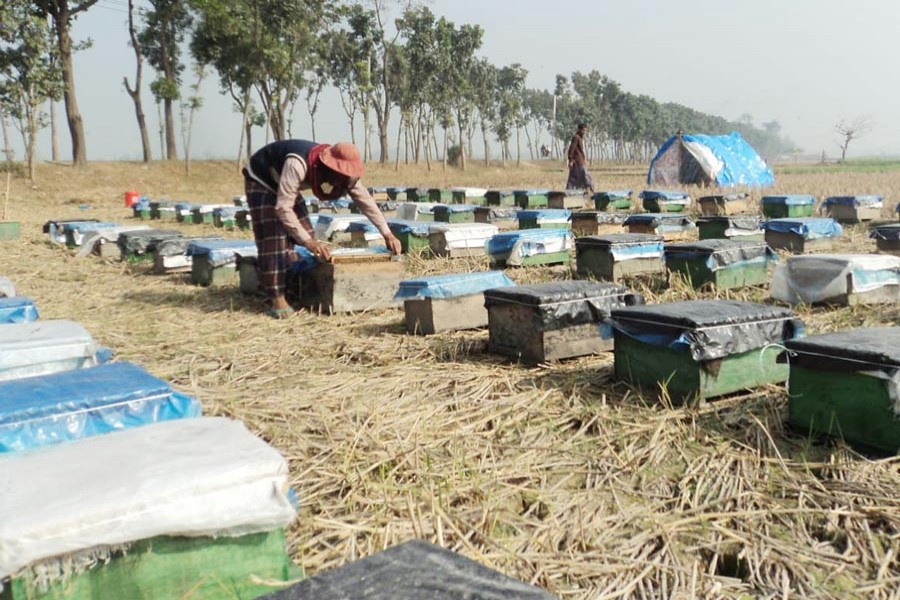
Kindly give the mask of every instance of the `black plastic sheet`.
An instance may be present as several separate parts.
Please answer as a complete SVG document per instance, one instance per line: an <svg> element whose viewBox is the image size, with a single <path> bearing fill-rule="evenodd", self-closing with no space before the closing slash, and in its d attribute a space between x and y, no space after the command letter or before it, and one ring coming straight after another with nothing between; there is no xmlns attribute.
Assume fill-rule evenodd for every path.
<svg viewBox="0 0 900 600"><path fill-rule="evenodd" d="M871 239L894 240L900 240L900 223L891 224L883 225L873 228L870 235Z"/></svg>
<svg viewBox="0 0 900 600"><path fill-rule="evenodd" d="M192 243L200 241L208 241L224 239L217 237L183 237L181 238L173 238L164 240L159 242L156 248L156 255L164 257L182 255L186 254L187 249Z"/></svg>
<svg viewBox="0 0 900 600"><path fill-rule="evenodd" d="M763 347L769 344L782 344L803 332L803 324L790 309L738 301L712 300L698 300L655 305L613 309L606 323L618 331L646 343L674 348L687 348L694 360L699 362L720 359Z"/></svg>
<svg viewBox="0 0 900 600"><path fill-rule="evenodd" d="M593 236L587 236L576 239L576 247L582 246L586 246L608 248L615 245L639 245L662 242L664 237L652 234L630 233L622 233L620 234L612 234Z"/></svg>
<svg viewBox="0 0 900 600"><path fill-rule="evenodd" d="M149 230L139 230L120 233L117 242L120 249L127 254L143 254L155 251L160 242L171 239L175 239L184 237L183 231L169 230L147 229Z"/></svg>
<svg viewBox="0 0 900 600"><path fill-rule="evenodd" d="M315 576L284 590L265 596L269 600L525 600L551 600L555 597L544 590L509 577L460 555L423 541L416 540L394 546L371 556Z"/></svg>
<svg viewBox="0 0 900 600"><path fill-rule="evenodd" d="M762 221L760 217L754 216L705 216L698 218L697 223L698 226L704 223L726 223L728 228L735 229L753 231L760 229L760 225Z"/></svg>
<svg viewBox="0 0 900 600"><path fill-rule="evenodd" d="M747 193L734 193L736 194L716 195L704 196L699 198L699 202L709 201L713 201L719 203L745 199L749 196Z"/></svg>
<svg viewBox="0 0 900 600"><path fill-rule="evenodd" d="M788 341L784 344L788 351L779 356L779 361L823 371L853 371L890 370L900 368L900 327L878 327L828 333Z"/></svg>
<svg viewBox="0 0 900 600"><path fill-rule="evenodd" d="M666 257L693 258L699 258L712 261L710 268L723 267L746 261L764 258L775 261L777 257L764 241L716 239L709 239L696 242L666 244L664 250Z"/></svg>

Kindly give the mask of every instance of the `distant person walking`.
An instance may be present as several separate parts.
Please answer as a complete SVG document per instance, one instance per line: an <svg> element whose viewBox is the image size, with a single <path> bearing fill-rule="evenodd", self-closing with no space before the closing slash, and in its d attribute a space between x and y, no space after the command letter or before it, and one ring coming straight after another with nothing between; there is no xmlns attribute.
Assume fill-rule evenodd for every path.
<svg viewBox="0 0 900 600"><path fill-rule="evenodd" d="M251 214L254 236L258 252L257 262L260 285L270 303L268 314L276 318L288 317L293 311L285 297L286 273L294 243L304 246L319 260L330 260L330 251L325 243L315 239L302 190L308 190L319 200L334 200L348 195L382 235L389 250L396 255L401 252L401 243L391 232L382 213L369 193L359 180L365 170L358 149L353 143L342 142L331 145L304 140L288 139L270 143L255 152L244 169L245 193Z"/></svg>
<svg viewBox="0 0 900 600"><path fill-rule="evenodd" d="M591 193L594 191L592 179L586 168L586 159L584 150L583 137L587 130L586 123L580 123L570 143L567 153L567 158L569 170L566 189L586 189Z"/></svg>

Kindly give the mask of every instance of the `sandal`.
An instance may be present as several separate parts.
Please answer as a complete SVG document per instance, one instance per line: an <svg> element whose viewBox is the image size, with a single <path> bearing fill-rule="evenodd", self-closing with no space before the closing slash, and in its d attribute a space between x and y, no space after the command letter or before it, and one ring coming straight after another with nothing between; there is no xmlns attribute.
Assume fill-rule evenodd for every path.
<svg viewBox="0 0 900 600"><path fill-rule="evenodd" d="M293 308L289 307L274 309L276 308L267 308L266 314L271 317L277 319L284 319L288 318L295 312Z"/></svg>

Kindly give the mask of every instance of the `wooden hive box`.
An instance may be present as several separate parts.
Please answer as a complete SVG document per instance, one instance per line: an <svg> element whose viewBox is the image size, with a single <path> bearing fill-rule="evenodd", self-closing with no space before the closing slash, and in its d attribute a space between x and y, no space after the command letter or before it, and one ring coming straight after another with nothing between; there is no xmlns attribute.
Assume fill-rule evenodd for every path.
<svg viewBox="0 0 900 600"><path fill-rule="evenodd" d="M771 383L781 383L787 379L787 366L775 363L778 352L762 349L769 344L780 344L802 333L802 325L789 309L745 302L718 300L697 300L647 306L614 309L609 324L614 329L615 347L615 375L618 380L627 382L648 392L667 395L675 402L710 398Z"/></svg>
<svg viewBox="0 0 900 600"><path fill-rule="evenodd" d="M875 239L877 249L879 253L890 254L896 256L900 256L900 223L884 224L873 228L870 234L871 238Z"/></svg>
<svg viewBox="0 0 900 600"><path fill-rule="evenodd" d="M162 209L167 209L174 208L174 203L169 201L150 201L150 218L155 220L163 218ZM174 212L172 212L170 220L175 220Z"/></svg>
<svg viewBox="0 0 900 600"><path fill-rule="evenodd" d="M517 212L518 226L519 229L534 229L557 228L569 229L570 225L571 211L566 209L523 210Z"/></svg>
<svg viewBox="0 0 900 600"><path fill-rule="evenodd" d="M195 242L204 242L212 240L219 240L223 238L195 237L182 237L162 240L157 244L154 256L154 265L153 272L159 274L189 272L192 266L192 257L187 254L188 247Z"/></svg>
<svg viewBox="0 0 900 600"><path fill-rule="evenodd" d="M900 257L878 254L817 254L802 256L793 256L777 266L773 275L771 293L773 298L790 303L847 305L864 304L895 304L900 302Z"/></svg>
<svg viewBox="0 0 900 600"><path fill-rule="evenodd" d="M376 227L370 221L366 220L351 223L346 231L350 234L350 246L354 248L372 248L385 246L385 242L383 237Z"/></svg>
<svg viewBox="0 0 900 600"><path fill-rule="evenodd" d="M625 219L624 224L629 233L639 233L661 235L667 241L681 241L693 238L696 233L696 224L687 216L676 213L644 213L640 214L632 214Z"/></svg>
<svg viewBox="0 0 900 600"><path fill-rule="evenodd" d="M447 204L453 202L453 195L452 190L441 188L429 188L427 191L427 197L428 201L435 203Z"/></svg>
<svg viewBox="0 0 900 600"><path fill-rule="evenodd" d="M591 236L622 233L624 230L624 223L630 213L618 212L607 212L596 210L591 211L577 211L572 213L571 218L571 226L573 233L577 236Z"/></svg>
<svg viewBox="0 0 900 600"><path fill-rule="evenodd" d="M573 236L567 229L555 228L553 229L535 229L501 232L494 236L487 242L486 249L492 264L498 267L561 264L568 264L571 260L570 251L573 246Z"/></svg>
<svg viewBox="0 0 900 600"><path fill-rule="evenodd" d="M440 204L435 206L433 210L434 222L447 223L475 223L475 212L476 206L463 204Z"/></svg>
<svg viewBox="0 0 900 600"><path fill-rule="evenodd" d="M476 207L475 212L475 223L487 223L495 225L501 230L510 230L518 228L518 221L517 214L521 209L515 206L487 206L483 207Z"/></svg>
<svg viewBox="0 0 900 600"><path fill-rule="evenodd" d="M348 244L352 242L352 235L349 229L351 223L367 221L366 217L362 215L346 214L325 214L319 213L313 227L316 239L322 241L327 241L336 244Z"/></svg>
<svg viewBox="0 0 900 600"><path fill-rule="evenodd" d="M700 209L702 216L727 216L745 214L758 212L758 209L747 193L740 193L736 194L704 196L698 199Z"/></svg>
<svg viewBox="0 0 900 600"><path fill-rule="evenodd" d="M85 328L76 322L65 320L37 320L39 321L6 324L0 327L0 381L29 377L95 366L98 362L96 355L99 348Z"/></svg>
<svg viewBox="0 0 900 600"><path fill-rule="evenodd" d="M66 227L67 224L85 223L95 223L100 222L96 219L75 219L73 220L53 220L45 222L42 227L42 232L48 235L49 241L58 244L67 244Z"/></svg>
<svg viewBox="0 0 900 600"><path fill-rule="evenodd" d="M188 203L176 203L175 206L176 221L183 223L194 223L194 217L193 212L199 205Z"/></svg>
<svg viewBox="0 0 900 600"><path fill-rule="evenodd" d="M626 295L629 302L636 300L625 287L613 284L587 281L562 281L492 289L484 291L484 298L489 317L489 351L508 356L529 365L605 351L613 350L613 339L600 337L599 323L615 308L626 305Z"/></svg>
<svg viewBox="0 0 900 600"><path fill-rule="evenodd" d="M237 228L236 215L238 211L243 209L236 206L221 206L223 207L218 207L213 210L213 222L214 226L230 230L233 230Z"/></svg>
<svg viewBox="0 0 900 600"><path fill-rule="evenodd" d="M401 281L395 299L404 303L406 329L408 333L428 335L442 332L485 327L488 325L488 312L484 304L484 291L494 288L515 286L514 282L501 271L489 271L488 272L462 273L434 276Z"/></svg>
<svg viewBox="0 0 900 600"><path fill-rule="evenodd" d="M764 241L744 241L721 239L713 239L687 243L667 244L664 249L666 269L671 273L679 273L692 287L697 288L709 284L718 289L737 289L749 286L763 285L767 282L768 266L778 258Z"/></svg>
<svg viewBox="0 0 900 600"><path fill-rule="evenodd" d="M4 293L0 293L0 325L4 325L14 323L24 323L36 321L39 317L39 313L37 307L32 299L20 296L14 296L8 297Z"/></svg>
<svg viewBox="0 0 900 600"><path fill-rule="evenodd" d="M452 202L456 204L468 204L478 206L484 206L486 202L485 194L489 191L485 188L452 188Z"/></svg>
<svg viewBox="0 0 900 600"><path fill-rule="evenodd" d="M409 188L405 187L387 187L387 193L388 199L395 202L402 202L408 200L406 190Z"/></svg>
<svg viewBox="0 0 900 600"><path fill-rule="evenodd" d="M835 238L840 237L843 232L842 227L832 219L828 218L803 217L799 218L786 218L774 219L763 222L762 226L765 231L765 242L774 249L803 254L808 251L822 251L831 249Z"/></svg>
<svg viewBox="0 0 900 600"><path fill-rule="evenodd" d="M119 227L119 224L112 222L84 221L75 221L71 222L64 222L62 225L67 247L74 248L81 245L85 236L98 230L103 229L109 229Z"/></svg>
<svg viewBox="0 0 900 600"><path fill-rule="evenodd" d="M827 216L841 223L857 223L879 219L883 208L883 197L875 195L863 195L859 196L835 196L826 198L821 206Z"/></svg>
<svg viewBox="0 0 900 600"><path fill-rule="evenodd" d="M577 273L579 277L591 277L605 281L617 282L625 277L663 274L665 270L663 259L663 237L650 234L620 234L580 237L575 241L576 253Z"/></svg>
<svg viewBox="0 0 900 600"><path fill-rule="evenodd" d="M599 211L617 211L628 210L632 208L632 190L611 190L607 191L602 191L594 193L592 197L595 209Z"/></svg>
<svg viewBox="0 0 900 600"><path fill-rule="evenodd" d="M683 213L689 210L691 203L691 198L686 192L666 190L644 190L639 195L642 201L642 205L645 211L652 213Z"/></svg>
<svg viewBox="0 0 900 600"><path fill-rule="evenodd" d="M238 252L245 256L253 255L256 249L256 243L251 240L211 240L201 241L191 242L187 249L187 254L192 257L191 266L191 279L194 284L214 287L233 283L237 277L236 258Z"/></svg>
<svg viewBox="0 0 900 600"><path fill-rule="evenodd" d="M765 233L761 226L762 219L758 216L746 215L741 216L704 216L699 218L696 223L700 240L713 239L729 239L747 241L764 241Z"/></svg>
<svg viewBox="0 0 900 600"><path fill-rule="evenodd" d="M516 205L523 209L539 209L548 207L548 194L549 190L537 189L529 189L525 190L514 190L514 200Z"/></svg>
<svg viewBox="0 0 900 600"><path fill-rule="evenodd" d="M318 264L318 260L304 246L294 245L294 251L298 258L288 267L285 276L285 296L290 303L298 300L302 273L309 270ZM241 293L249 295L259 295L264 293L259 284L258 265L258 257L256 252L245 253L241 252L236 253L236 267L239 279L239 288Z"/></svg>
<svg viewBox="0 0 900 600"><path fill-rule="evenodd" d="M515 193L511 190L488 190L485 195L486 203L487 206L512 206L516 205Z"/></svg>
<svg viewBox="0 0 900 600"><path fill-rule="evenodd" d="M183 232L172 230L148 229L123 232L118 235L117 243L123 260L132 263L148 261L154 261L156 249L161 242L170 239L184 238Z"/></svg>
<svg viewBox="0 0 900 600"><path fill-rule="evenodd" d="M500 232L496 225L478 223L434 223L429 228L429 244L432 255L453 258L463 257L483 256L487 253L485 248L487 241Z"/></svg>
<svg viewBox="0 0 900 600"><path fill-rule="evenodd" d="M814 212L816 200L815 196L809 195L774 195L762 197L762 209L764 216L771 219L811 217Z"/></svg>
<svg viewBox="0 0 900 600"><path fill-rule="evenodd" d="M300 304L314 311L328 314L392 308L398 304L393 299L404 273L404 266L402 261L385 250L381 252L369 249L344 249L333 250L331 262L319 264L303 274L301 279Z"/></svg>
<svg viewBox="0 0 900 600"><path fill-rule="evenodd" d="M430 250L430 243L429 230L431 223L424 221L417 221L394 219L389 219L387 223L393 234L400 240L403 254L424 251L425 250Z"/></svg>
<svg viewBox="0 0 900 600"><path fill-rule="evenodd" d="M548 208L553 209L582 210L586 208L587 198L583 190L555 190L547 192L548 204Z"/></svg>
<svg viewBox="0 0 900 600"><path fill-rule="evenodd" d="M391 199L388 193L388 187L369 187L368 191L374 200L379 201L386 201Z"/></svg>
<svg viewBox="0 0 900 600"><path fill-rule="evenodd" d="M780 359L790 364L788 419L794 427L814 435L822 434L840 437L853 444L891 454L900 452L900 378L900 327L879 327L829 333L792 340L785 344L787 349Z"/></svg>

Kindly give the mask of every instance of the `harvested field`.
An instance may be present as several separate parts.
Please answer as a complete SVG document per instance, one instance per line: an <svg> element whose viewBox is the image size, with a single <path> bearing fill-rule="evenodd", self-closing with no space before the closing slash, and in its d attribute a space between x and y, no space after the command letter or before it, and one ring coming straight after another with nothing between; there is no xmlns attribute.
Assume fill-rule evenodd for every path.
<svg viewBox="0 0 900 600"><path fill-rule="evenodd" d="M192 177L184 178L182 164L94 163L83 173L61 165L40 165L35 186L18 176L12 180L8 217L22 222L22 239L0 243L0 275L12 278L19 294L35 299L43 318L69 318L81 322L99 342L202 401L206 413L239 418L289 458L292 482L302 502L299 517L289 533L290 553L311 575L414 537L430 540L568 599L606 598L735 597L900 598L900 458L860 454L841 442L813 439L786 427L786 394L779 386L688 407L666 406L612 382L612 354L527 369L486 353L486 330L423 337L404 334L402 311L329 316L301 312L284 322L264 317L260 300L241 295L236 286L208 289L192 286L187 275L151 275L148 265L75 258L73 251L49 244L39 228L47 219L86 218L131 222L131 211L123 207L123 192L133 188L152 198L218 203L244 192L232 162L194 162ZM512 168L474 166L469 172L369 167L368 185L400 185L558 188L566 173L545 163ZM900 169L875 172L802 171L778 174L778 185L765 193L882 194L893 209L900 196ZM865 326L900 325L900 307L798 308L811 333ZM414 256L406 260L409 275L485 269L487 258L431 259ZM644 188L644 166L592 171L597 189ZM650 303L714 296L674 280L671 289L640 288ZM571 277L568 269L535 267L508 271L519 283ZM843 251L875 251L864 224L845 228ZM195 233L249 238L249 232L223 232L208 225L164 224ZM720 291L717 297L767 301L767 290ZM689 189L695 199L706 191Z"/></svg>

